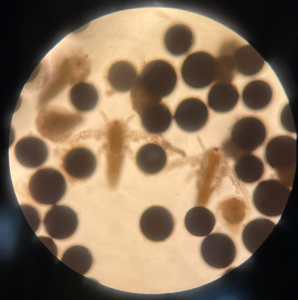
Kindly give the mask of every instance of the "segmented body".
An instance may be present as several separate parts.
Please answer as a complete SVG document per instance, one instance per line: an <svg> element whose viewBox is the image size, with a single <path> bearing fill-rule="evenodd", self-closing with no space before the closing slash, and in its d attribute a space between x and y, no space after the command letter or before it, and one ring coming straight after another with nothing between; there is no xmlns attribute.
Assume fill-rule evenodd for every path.
<svg viewBox="0 0 298 300"><path fill-rule="evenodd" d="M176 153L183 157L186 157L185 151L174 146L162 135L153 135L142 131L140 132L128 131L127 124L133 119L134 115L130 116L126 121L118 120L109 121L106 115L101 110L100 112L107 124L104 130L95 130L93 129L80 132L71 138L68 144L73 147L85 140L92 139L99 141L103 137L105 138L105 142L102 148L105 152L107 161L107 175L108 184L111 189L115 189L118 185L122 169L125 156L129 148L128 146L129 142L137 142L141 140L144 140L158 144L166 151Z"/></svg>
<svg viewBox="0 0 298 300"><path fill-rule="evenodd" d="M216 187L218 182L220 179L220 173L222 173L224 168L225 168L222 164L223 161L222 156L219 152L217 148L212 148L214 149L207 150L204 154L202 162L198 172L197 186L198 188L197 205L205 206L208 201L211 194Z"/></svg>
<svg viewBox="0 0 298 300"><path fill-rule="evenodd" d="M117 186L122 168L124 158L125 154L125 141L126 125L116 119L107 125L107 130L106 135L108 150L106 153L107 161L107 176L109 185L113 190Z"/></svg>
<svg viewBox="0 0 298 300"><path fill-rule="evenodd" d="M169 170L189 164L194 167L197 167L196 173L197 183L197 195L195 205L202 206L207 205L213 192L216 190L219 190L222 182L225 177L229 177L232 183L235 187L237 195L241 194L246 199L250 198L248 192L243 183L241 182L230 168L225 156L218 148L205 149L205 147L199 136L198 141L204 152L202 157L198 156L186 158L178 161L174 162L168 166L168 170Z"/></svg>
<svg viewBox="0 0 298 300"><path fill-rule="evenodd" d="M87 55L79 52L76 52L66 57L57 65L55 67L52 73L49 81L40 94L38 102L38 107L41 108L47 104L50 100L61 92L65 86L69 85L73 85L85 80L91 71L91 62Z"/></svg>

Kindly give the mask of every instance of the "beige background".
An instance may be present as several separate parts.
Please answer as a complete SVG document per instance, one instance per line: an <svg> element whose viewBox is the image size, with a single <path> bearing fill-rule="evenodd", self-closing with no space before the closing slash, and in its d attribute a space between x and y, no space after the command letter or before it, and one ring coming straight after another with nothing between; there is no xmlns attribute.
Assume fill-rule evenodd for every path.
<svg viewBox="0 0 298 300"><path fill-rule="evenodd" d="M92 253L94 262L91 268L85 276L94 278L107 286L125 291L143 293L162 293L180 291L203 285L222 276L224 270L211 268L203 260L199 254L200 245L203 239L190 235L184 227L184 215L195 203L197 190L194 176L190 176L194 169L189 166L169 172L163 171L154 176L147 176L139 170L133 158L126 156L119 188L113 192L107 186L105 156L100 154L96 171L88 180L76 183L69 182L66 194L59 204L68 205L78 214L79 226L76 232L68 239L55 241L58 247L58 258L71 245L80 244L86 246ZM57 62L71 51L79 50L88 55L92 61L92 72L86 81L95 85L100 95L100 100L96 108L91 112L83 113L84 122L76 128L76 132L87 129L104 129L105 123L98 111L103 110L110 120L117 119L125 119L134 113L136 117L127 125L130 131L143 131L139 116L132 110L129 93L114 92L111 96L106 95L111 89L107 76L110 65L119 60L127 60L140 72L144 64L155 59L162 59L167 61L175 68L178 78L174 91L163 100L173 113L181 100L190 97L198 97L206 103L209 87L202 89L193 89L187 86L181 78L180 70L185 56L174 57L168 53L163 43L164 34L169 27L177 23L183 23L193 31L195 41L190 52L206 51L215 56L219 54L220 48L227 42L234 41L241 45L248 43L225 27L205 17L186 11L162 8L145 8L123 11L108 15L93 21L85 31L67 36L44 58L41 72L33 83L26 84L22 92L23 102L21 108L13 117L12 124L16 131L16 140L28 135L40 136L35 127L37 97L44 78L49 77ZM229 114L218 114L210 110L207 124L196 133L185 133L173 122L164 136L176 146L183 148L187 154L201 157L203 153L195 136L199 134L207 148L221 146L224 140L228 138L233 124L244 116L256 116L263 120L268 132L266 143L271 137L282 134L289 134L282 129L279 119L281 110L288 100L280 83L270 66L266 64L259 74L251 77L246 77L238 74L233 81L240 93L247 83L254 79L263 79L270 83L273 90L272 102L264 109L257 112L247 109L240 100L237 105ZM172 214L175 224L173 232L165 242L151 242L143 236L138 226L140 217L144 210L153 205L165 206ZM19 164L14 155L14 145L9 149L11 174L19 204L33 204L43 217L49 207L35 202L28 193L28 181L35 171ZM218 217L214 231L228 234L233 240L237 248L237 254L232 266L238 266L251 256L241 242L241 229L232 233ZM220 192L213 194L207 207L215 213L218 204L229 196L235 195L235 188L227 177ZM45 140L50 152L45 166L53 167L63 172L60 167L61 154L65 149L65 144L56 144ZM63 91L52 100L50 104L58 104L74 112L68 95L71 87L67 86ZM250 208L245 222L260 216L249 199L248 204ZM86 141L85 145L95 153L104 142ZM130 142L129 147L135 153L145 142ZM263 179L269 179L274 171L267 165ZM264 147L260 147L255 153L260 157L264 158ZM36 235L47 235L44 229L41 225ZM252 193L256 184L246 184L247 189ZM180 156L168 155L168 164ZM280 217L271 218L276 223ZM234 161L228 160L232 168Z"/></svg>

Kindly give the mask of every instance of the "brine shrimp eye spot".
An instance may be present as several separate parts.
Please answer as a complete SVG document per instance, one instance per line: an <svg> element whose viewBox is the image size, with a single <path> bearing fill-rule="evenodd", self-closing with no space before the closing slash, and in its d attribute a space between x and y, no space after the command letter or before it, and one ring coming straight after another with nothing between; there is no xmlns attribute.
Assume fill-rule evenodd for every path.
<svg viewBox="0 0 298 300"><path fill-rule="evenodd" d="M117 120L115 120L114 123L115 125L119 125L119 121Z"/></svg>
<svg viewBox="0 0 298 300"><path fill-rule="evenodd" d="M218 148L213 148L213 150L216 154L219 150Z"/></svg>

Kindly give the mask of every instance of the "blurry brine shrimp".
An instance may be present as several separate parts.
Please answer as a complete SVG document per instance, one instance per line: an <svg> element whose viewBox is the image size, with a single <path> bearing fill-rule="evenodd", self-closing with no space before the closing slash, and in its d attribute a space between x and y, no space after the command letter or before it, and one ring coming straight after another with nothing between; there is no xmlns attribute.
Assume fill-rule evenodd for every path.
<svg viewBox="0 0 298 300"><path fill-rule="evenodd" d="M107 168L106 173L109 186L113 191L116 187L117 188L122 170L125 156L129 149L129 142L138 142L141 140L149 141L158 144L166 150L177 153L183 157L185 157L185 152L182 150L175 147L161 135L153 135L142 132L136 132L128 129L128 123L133 119L135 115L129 116L125 121L118 119L110 121L108 119L104 112L100 111L100 113L107 124L103 130L85 130L73 136L69 142L69 145L73 146L89 139L94 139L99 142L103 136L104 142L100 148L105 152L107 163Z"/></svg>
<svg viewBox="0 0 298 300"><path fill-rule="evenodd" d="M49 81L43 89L41 90L38 101L38 107L41 108L46 104L54 97L60 93L67 85L73 85L78 83L86 79L86 77L90 74L91 70L91 61L87 55L80 52L73 52L73 53L65 57L58 63L54 66Z"/></svg>
<svg viewBox="0 0 298 300"><path fill-rule="evenodd" d="M210 149L206 149L200 137L198 135L197 139L203 150L203 154L202 157L190 157L186 159L174 162L168 166L168 170L171 170L177 167L181 167L190 163L193 167L197 167L195 172L196 176L197 193L196 204L198 206L206 206L213 192L220 189L222 181L225 177L229 177L236 189L236 194L242 194L248 200L248 193L244 185L237 177L233 172L229 166L225 156L219 148L215 147Z"/></svg>
<svg viewBox="0 0 298 300"><path fill-rule="evenodd" d="M72 134L76 126L82 122L83 118L79 113L73 112L68 110L62 107L55 105L50 105L45 107L39 111L35 122L37 130L41 136L55 143L59 143L63 142L69 138Z"/></svg>

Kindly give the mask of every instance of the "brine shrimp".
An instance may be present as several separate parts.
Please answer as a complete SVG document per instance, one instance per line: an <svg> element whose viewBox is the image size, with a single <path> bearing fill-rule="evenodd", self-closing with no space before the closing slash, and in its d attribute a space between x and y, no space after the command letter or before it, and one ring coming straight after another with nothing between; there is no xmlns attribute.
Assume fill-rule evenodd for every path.
<svg viewBox="0 0 298 300"><path fill-rule="evenodd" d="M177 167L181 167L190 163L193 167L197 167L195 172L196 176L197 193L196 204L198 206L206 206L213 192L220 189L222 181L225 177L229 177L236 189L236 193L237 195L241 193L248 200L248 193L242 182L238 179L229 166L227 160L225 156L219 148L215 147L210 149L206 149L200 137L197 137L198 141L202 148L203 152L202 157L190 157L186 159L175 162L168 166L168 170L170 170Z"/></svg>
<svg viewBox="0 0 298 300"><path fill-rule="evenodd" d="M62 91L65 86L69 85L73 85L78 83L86 79L86 77L90 74L91 70L91 62L88 55L84 54L80 52L74 52L74 53L64 58L54 67L51 75L49 81L40 93L38 103L38 107L41 108L45 105L54 97Z"/></svg>
<svg viewBox="0 0 298 300"><path fill-rule="evenodd" d="M160 145L164 150L176 153L184 157L186 156L185 152L182 150L173 146L163 135L153 135L142 132L137 132L129 130L127 124L133 119L135 115L130 115L125 121L117 119L110 122L104 112L100 111L100 113L107 124L103 130L87 130L80 132L72 137L69 143L70 146L74 146L86 140L91 139L98 141L103 137L105 141L98 151L103 150L105 151L107 162L107 167L106 174L109 186L111 189L115 189L118 185L120 176L123 168L123 164L126 153L129 151L129 142L137 142L141 140L149 141Z"/></svg>

